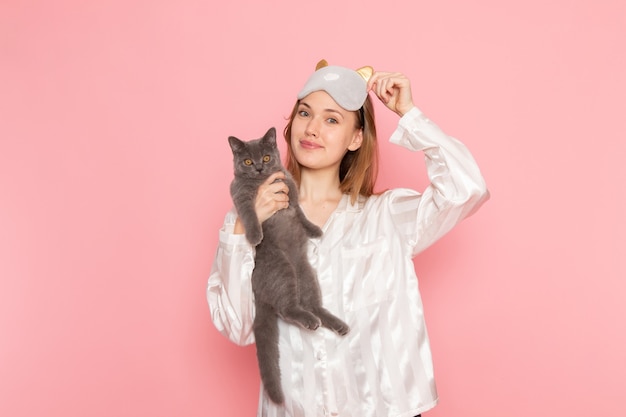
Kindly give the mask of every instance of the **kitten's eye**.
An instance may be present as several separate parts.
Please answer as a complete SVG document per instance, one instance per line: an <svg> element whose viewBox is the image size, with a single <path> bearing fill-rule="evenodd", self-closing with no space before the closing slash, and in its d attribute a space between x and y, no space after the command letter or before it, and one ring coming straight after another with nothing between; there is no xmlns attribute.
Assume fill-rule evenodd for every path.
<svg viewBox="0 0 626 417"><path fill-rule="evenodd" d="M267 163L268 162L272 159L271 158L269 155L265 155L263 158L263 162Z"/></svg>
<svg viewBox="0 0 626 417"><path fill-rule="evenodd" d="M244 162L245 165L248 166L252 165L252 163L253 163L251 159L245 159Z"/></svg>

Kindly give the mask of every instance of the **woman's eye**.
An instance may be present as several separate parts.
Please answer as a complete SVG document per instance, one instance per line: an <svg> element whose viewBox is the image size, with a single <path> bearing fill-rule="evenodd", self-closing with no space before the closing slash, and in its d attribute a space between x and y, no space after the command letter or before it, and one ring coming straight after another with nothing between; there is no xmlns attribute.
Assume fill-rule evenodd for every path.
<svg viewBox="0 0 626 417"><path fill-rule="evenodd" d="M337 120L333 118L330 118L326 120L328 121L328 122L332 124L335 124L339 122Z"/></svg>
<svg viewBox="0 0 626 417"><path fill-rule="evenodd" d="M263 161L267 163L268 162L270 161L271 157L269 155L265 155L263 158Z"/></svg>
<svg viewBox="0 0 626 417"><path fill-rule="evenodd" d="M301 110L297 113L302 117L308 117L309 113L308 112L304 110Z"/></svg>
<svg viewBox="0 0 626 417"><path fill-rule="evenodd" d="M245 159L244 162L244 164L248 166L252 165L252 160L250 159Z"/></svg>

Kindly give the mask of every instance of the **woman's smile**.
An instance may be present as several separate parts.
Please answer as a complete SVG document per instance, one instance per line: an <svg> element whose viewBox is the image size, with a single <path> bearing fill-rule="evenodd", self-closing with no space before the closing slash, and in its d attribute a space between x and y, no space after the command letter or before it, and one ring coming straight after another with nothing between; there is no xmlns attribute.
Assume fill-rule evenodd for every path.
<svg viewBox="0 0 626 417"><path fill-rule="evenodd" d="M302 140L299 141L300 145L303 149L310 150L320 149L324 147L321 145L311 141L302 139L304 140Z"/></svg>

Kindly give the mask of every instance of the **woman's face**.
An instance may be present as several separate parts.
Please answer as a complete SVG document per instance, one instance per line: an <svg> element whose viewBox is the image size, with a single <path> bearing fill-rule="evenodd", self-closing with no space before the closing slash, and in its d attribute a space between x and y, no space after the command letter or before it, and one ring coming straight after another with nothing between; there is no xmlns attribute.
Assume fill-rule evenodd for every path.
<svg viewBox="0 0 626 417"><path fill-rule="evenodd" d="M359 148L363 138L362 129L358 128L357 112L348 111L340 107L325 91L318 91L312 93L300 100L291 126L291 144L294 155L299 164L308 169L326 169L330 168L338 170L342 159L348 150L353 151Z"/></svg>

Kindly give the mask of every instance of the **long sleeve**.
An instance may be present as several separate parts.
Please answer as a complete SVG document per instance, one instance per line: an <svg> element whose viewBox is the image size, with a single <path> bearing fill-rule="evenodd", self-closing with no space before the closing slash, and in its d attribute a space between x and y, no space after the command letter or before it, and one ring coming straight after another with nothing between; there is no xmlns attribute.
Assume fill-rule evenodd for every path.
<svg viewBox="0 0 626 417"><path fill-rule="evenodd" d="M251 275L254 268L254 250L248 242L243 234L233 234L234 224L237 216L232 209L226 216L223 227L219 230L219 243L208 281L207 290L207 297L212 319L216 328L233 342L239 345L247 345L254 342L252 327L255 308L251 284Z"/></svg>
<svg viewBox="0 0 626 417"><path fill-rule="evenodd" d="M397 189L397 194L393 198L394 220L398 228L408 240L413 256L425 249L449 231L463 219L475 212L489 197L485 182L475 161L468 149L458 140L445 134L437 125L431 122L418 108L414 108L401 118L398 126L390 138L390 142L400 145L410 150L424 152L427 171L431 183L422 194Z"/></svg>

